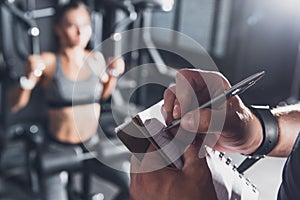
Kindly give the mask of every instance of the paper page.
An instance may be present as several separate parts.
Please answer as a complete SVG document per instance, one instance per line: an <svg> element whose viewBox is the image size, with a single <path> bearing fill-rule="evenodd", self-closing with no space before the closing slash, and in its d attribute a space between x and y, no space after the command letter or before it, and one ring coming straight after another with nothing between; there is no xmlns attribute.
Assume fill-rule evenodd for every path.
<svg viewBox="0 0 300 200"><path fill-rule="evenodd" d="M254 185L242 175L235 169L233 167L230 163L226 163L226 158L220 156L220 152L215 151L208 147L206 147L207 154L206 159L212 175L214 187L217 194L218 199L227 200L258 200L259 193Z"/></svg>
<svg viewBox="0 0 300 200"><path fill-rule="evenodd" d="M143 123L148 119L155 118L159 120L163 125L167 125L165 123L164 117L163 117L161 112L161 108L164 102L164 100L162 100L145 110L140 112L137 114Z"/></svg>

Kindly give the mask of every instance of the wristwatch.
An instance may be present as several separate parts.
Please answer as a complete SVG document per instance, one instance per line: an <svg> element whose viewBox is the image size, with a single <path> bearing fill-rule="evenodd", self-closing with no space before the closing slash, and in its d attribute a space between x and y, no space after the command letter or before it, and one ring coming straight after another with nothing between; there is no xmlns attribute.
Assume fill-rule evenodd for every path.
<svg viewBox="0 0 300 200"><path fill-rule="evenodd" d="M260 159L263 158L272 151L277 144L278 142L279 135L278 128L278 124L276 119L271 112L269 106L250 106L250 109L255 115L259 120L261 124L263 132L263 140L259 147L252 153L248 155L246 155L247 157L240 165L237 170L241 173L243 172L251 166Z"/></svg>
<svg viewBox="0 0 300 200"><path fill-rule="evenodd" d="M263 130L263 140L261 144L256 151L255 151L248 156L264 156L271 152L276 145L278 141L278 126L277 121L271 112L269 106L265 107L251 106L250 109L258 118L260 120Z"/></svg>

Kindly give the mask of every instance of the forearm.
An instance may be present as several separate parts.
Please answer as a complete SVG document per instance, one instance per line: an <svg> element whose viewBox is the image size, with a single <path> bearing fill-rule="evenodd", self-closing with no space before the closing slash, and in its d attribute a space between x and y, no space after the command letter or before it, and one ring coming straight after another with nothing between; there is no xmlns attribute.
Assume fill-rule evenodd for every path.
<svg viewBox="0 0 300 200"><path fill-rule="evenodd" d="M8 96L8 103L10 108L12 112L16 112L18 111L27 105L29 101L31 94L32 90L26 90L22 89L19 85L16 85L11 91Z"/></svg>
<svg viewBox="0 0 300 200"><path fill-rule="evenodd" d="M105 100L105 99L109 98L113 91L116 87L117 83L117 78L112 76L110 76L108 82L104 84L103 90L101 98Z"/></svg>
<svg viewBox="0 0 300 200"><path fill-rule="evenodd" d="M278 143L275 147L267 156L286 157L290 154L293 147L296 139L300 131L300 104L296 104L296 105L287 106L283 107L279 107L272 110L273 115L276 117L278 123L279 133L279 138Z"/></svg>
<svg viewBox="0 0 300 200"><path fill-rule="evenodd" d="M295 105L280 107L272 109L271 111L273 115L276 119L278 126L278 142L271 152L267 156L283 157L287 157L289 155L300 130L300 104ZM241 123L246 125L244 131L237 131L243 133L243 136L237 144L231 145L234 152L238 152L246 155L251 154L259 148L263 141L263 131L261 123L257 116L253 114L245 114L242 116L250 116L244 119L248 123Z"/></svg>

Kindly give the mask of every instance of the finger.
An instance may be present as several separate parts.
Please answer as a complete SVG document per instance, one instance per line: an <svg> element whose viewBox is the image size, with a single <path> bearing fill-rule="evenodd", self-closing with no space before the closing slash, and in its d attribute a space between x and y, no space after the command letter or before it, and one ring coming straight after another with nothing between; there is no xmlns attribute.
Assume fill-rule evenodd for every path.
<svg viewBox="0 0 300 200"><path fill-rule="evenodd" d="M164 109L164 104L161 108L161 113L163 117L165 122L166 122L167 125L173 121L174 120L172 115L171 112L166 112L165 107Z"/></svg>
<svg viewBox="0 0 300 200"><path fill-rule="evenodd" d="M190 132L197 133L197 137L200 134L204 135L203 139L203 143L201 146L208 145L206 146L214 147L218 150L221 150L222 146L226 145L228 143L232 143L234 135L230 134L226 131L226 123L231 123L226 121L228 112L226 113L226 109L222 110L200 109L202 110L193 111L188 113L182 118L181 123L181 127L186 130ZM200 152L201 156L204 156L202 152ZM228 138L225 141L224 138Z"/></svg>
<svg viewBox="0 0 300 200"><path fill-rule="evenodd" d="M180 106L182 115L183 114L187 112L193 108L200 107L198 106L197 91L197 87L201 88L201 84L198 84L196 88L195 81L197 79L201 79L200 72L196 71L184 69L179 71L176 75L176 98L178 99Z"/></svg>
<svg viewBox="0 0 300 200"><path fill-rule="evenodd" d="M194 81L193 85L195 89L199 89L198 85L201 89L208 88L211 95L212 94L213 95L215 93L220 94L218 93L225 91L223 90L230 87L230 85L227 79L220 73L219 72L207 71L198 70L198 71L193 73L194 80L192 81Z"/></svg>
<svg viewBox="0 0 300 200"><path fill-rule="evenodd" d="M180 118L181 116L181 109L180 104L178 100L179 99L175 99L174 103L173 114L173 118L176 119Z"/></svg>
<svg viewBox="0 0 300 200"><path fill-rule="evenodd" d="M175 88L176 86L174 85L165 90L164 95L164 103L163 107L164 117L167 125L168 124L174 119L173 116L174 103L176 98L175 93Z"/></svg>
<svg viewBox="0 0 300 200"><path fill-rule="evenodd" d="M202 110L197 110L186 113L181 120L181 127L188 131L193 132L201 133L207 132L210 122L211 114L211 110L209 109L200 109Z"/></svg>
<svg viewBox="0 0 300 200"><path fill-rule="evenodd" d="M183 113L184 113L187 111L190 104L190 98L192 98L191 80L189 79L192 78L185 75L186 74L184 70L180 70L176 75L176 98L177 98L179 102Z"/></svg>
<svg viewBox="0 0 300 200"><path fill-rule="evenodd" d="M214 110L207 108L205 109L193 110L193 111L186 113L183 117L181 121L181 127L190 132L197 133L205 133L209 132L210 133L221 132L224 127L225 122L226 118L226 109Z"/></svg>
<svg viewBox="0 0 300 200"><path fill-rule="evenodd" d="M176 98L175 94L176 88L176 86L174 85L170 87L165 90L164 95L164 108L167 113L171 113L173 110L174 106L174 102Z"/></svg>
<svg viewBox="0 0 300 200"><path fill-rule="evenodd" d="M167 117L167 113L164 107L164 105L162 105L161 108L161 113L165 121L166 121L168 116Z"/></svg>
<svg viewBox="0 0 300 200"><path fill-rule="evenodd" d="M177 97L182 105L181 106L183 113L187 112L186 111L194 109L200 105L206 102L213 97L223 92L230 87L228 80L221 74L217 72L206 71L198 70L191 70L185 69L180 71L176 81L178 91L176 91Z"/></svg>

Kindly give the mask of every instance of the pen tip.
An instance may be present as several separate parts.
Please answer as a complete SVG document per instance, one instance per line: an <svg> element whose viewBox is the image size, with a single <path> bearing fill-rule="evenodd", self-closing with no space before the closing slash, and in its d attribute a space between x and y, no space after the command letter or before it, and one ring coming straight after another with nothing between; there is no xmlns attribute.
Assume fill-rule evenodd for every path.
<svg viewBox="0 0 300 200"><path fill-rule="evenodd" d="M262 75L266 73L267 72L264 70L259 73Z"/></svg>

